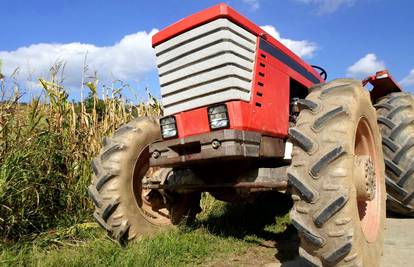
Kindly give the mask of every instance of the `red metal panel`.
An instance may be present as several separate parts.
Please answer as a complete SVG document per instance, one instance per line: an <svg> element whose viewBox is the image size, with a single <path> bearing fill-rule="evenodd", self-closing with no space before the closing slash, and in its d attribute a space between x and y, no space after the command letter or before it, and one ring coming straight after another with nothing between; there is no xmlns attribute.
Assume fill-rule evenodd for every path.
<svg viewBox="0 0 414 267"><path fill-rule="evenodd" d="M209 132L210 130L208 119L207 108L203 106L203 108L196 109L184 112L179 113L175 115L178 129L179 138L187 137L193 135Z"/></svg>
<svg viewBox="0 0 414 267"><path fill-rule="evenodd" d="M251 102L251 119L250 124L252 128L271 136L283 138L287 137L287 133L289 125L289 90L290 80L288 75L279 68L272 62L272 58L265 53L259 50L256 56L256 63ZM264 59L263 55L267 56Z"/></svg>
<svg viewBox="0 0 414 267"><path fill-rule="evenodd" d="M362 82L365 87L369 82L373 87L373 88L370 93L372 102L376 103L376 100L380 98L393 92L402 92L402 89L398 83L394 80L392 76L388 71L389 70L384 70L376 72L376 74L368 77Z"/></svg>
<svg viewBox="0 0 414 267"><path fill-rule="evenodd" d="M250 123L251 109L251 104L247 102L241 101L231 101L226 103L227 106L230 123L230 127L231 129L240 130L255 130L251 127Z"/></svg>
<svg viewBox="0 0 414 267"><path fill-rule="evenodd" d="M286 75L293 78L295 80L307 87L311 87L313 84L312 82L305 78L300 74L288 66L284 64L267 53L261 50L259 50L257 56L257 60L256 64L260 64L260 61L275 68L277 73L278 72L282 72ZM255 76L256 76L260 75L256 71ZM273 73L270 74L273 75Z"/></svg>
<svg viewBox="0 0 414 267"><path fill-rule="evenodd" d="M209 124L208 118L207 107L202 107L197 109L187 111L179 113L175 115L177 124L178 133L179 133L178 137L181 138L199 134L206 133L211 131ZM249 126L250 120L251 107L248 102L238 101L231 101L226 103L230 122L230 128L240 130L258 130L253 128Z"/></svg>

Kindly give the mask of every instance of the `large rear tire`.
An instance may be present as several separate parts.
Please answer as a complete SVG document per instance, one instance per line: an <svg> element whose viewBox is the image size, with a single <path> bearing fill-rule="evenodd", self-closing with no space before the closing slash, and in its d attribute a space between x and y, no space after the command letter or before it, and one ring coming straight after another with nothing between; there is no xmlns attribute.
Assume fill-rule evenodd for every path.
<svg viewBox="0 0 414 267"><path fill-rule="evenodd" d="M382 98L374 105L377 109L378 119L382 136L383 149L386 169L386 181L388 197L387 200L387 206L389 210L407 216L414 217L414 97L409 93L404 93L393 93Z"/></svg>
<svg viewBox="0 0 414 267"><path fill-rule="evenodd" d="M136 119L120 127L111 138L104 138L103 147L99 155L93 160L92 165L94 175L89 190L89 194L95 205L94 217L100 225L108 231L109 235L122 244L144 234L151 234L174 224L178 224L187 215L195 216L194 207L198 207L199 195L195 194L180 195L174 194L167 198L162 192L154 190L146 190L142 188L142 178L149 180L158 178L163 169L155 170L149 167L149 154L148 145L161 138L159 124L157 118L143 118Z"/></svg>
<svg viewBox="0 0 414 267"><path fill-rule="evenodd" d="M289 130L290 138L294 144L292 156L292 163L288 171L289 182L293 189L294 206L291 212L292 223L298 230L301 241L299 253L311 266L378 266L382 252L385 215L385 196L384 167L379 130L376 121L375 110L371 103L369 93L364 90L360 82L348 79L340 79L324 84L314 86L306 99L299 102L302 108L295 127Z"/></svg>

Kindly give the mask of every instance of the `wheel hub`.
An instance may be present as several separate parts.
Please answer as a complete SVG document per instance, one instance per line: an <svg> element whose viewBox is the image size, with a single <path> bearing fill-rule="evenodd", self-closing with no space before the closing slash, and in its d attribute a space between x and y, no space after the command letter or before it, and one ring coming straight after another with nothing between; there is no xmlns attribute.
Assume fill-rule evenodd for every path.
<svg viewBox="0 0 414 267"><path fill-rule="evenodd" d="M166 225L170 224L170 215L166 205L164 197L161 192L157 190L147 189L141 188L141 201L140 210L144 217L151 223L157 225ZM164 169L152 170L150 169L147 173L142 180L142 184L153 183L162 183L169 170Z"/></svg>
<svg viewBox="0 0 414 267"><path fill-rule="evenodd" d="M376 186L375 166L371 157L367 155L361 156L356 156L354 162L354 175L356 182L357 196L358 200L367 201L373 200L375 198Z"/></svg>
<svg viewBox="0 0 414 267"><path fill-rule="evenodd" d="M354 173L354 182L356 189L356 193L358 212L361 224L361 227L365 237L368 242L375 242L380 229L382 209L383 191L381 169L381 153L377 152L378 147L376 144L372 130L367 119L361 118L357 127L355 141Z"/></svg>

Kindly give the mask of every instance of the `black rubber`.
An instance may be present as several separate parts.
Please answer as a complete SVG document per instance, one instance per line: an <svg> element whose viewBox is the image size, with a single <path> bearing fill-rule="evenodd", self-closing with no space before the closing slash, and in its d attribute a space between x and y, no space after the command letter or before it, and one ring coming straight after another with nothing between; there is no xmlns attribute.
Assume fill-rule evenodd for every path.
<svg viewBox="0 0 414 267"><path fill-rule="evenodd" d="M343 195L341 195L333 200L325 207L320 212L316 212L316 217L314 220L315 225L319 227L322 227L324 223L334 216L336 212L338 212L345 204L347 200L347 196Z"/></svg>
<svg viewBox="0 0 414 267"><path fill-rule="evenodd" d="M297 189L301 194L303 198L310 202L314 202L315 201L317 197L317 193L315 193L309 185L304 184L304 182L299 179L292 174L293 173L288 173L288 179L289 183Z"/></svg>
<svg viewBox="0 0 414 267"><path fill-rule="evenodd" d="M291 221L294 226L303 234L304 238L305 238L315 246L318 247L322 247L325 243L325 242L322 237L312 232L312 230L308 229L304 223L300 222L293 218L292 217Z"/></svg>
<svg viewBox="0 0 414 267"><path fill-rule="evenodd" d="M382 136L382 144L392 151L393 152L397 151L398 147L393 141L388 138L384 136L383 138Z"/></svg>
<svg viewBox="0 0 414 267"><path fill-rule="evenodd" d="M388 194L387 205L388 209L394 212L407 216L414 217L414 195L411 193L414 192L414 98L410 93L402 92L397 93L393 93L382 98L376 103L375 107L377 110L378 120L382 136L383 149L386 167L387 181L386 180Z"/></svg>
<svg viewBox="0 0 414 267"><path fill-rule="evenodd" d="M115 173L111 172L106 172L106 173L98 178L96 185L96 190L100 191L103 186L105 184L111 179L117 176Z"/></svg>
<svg viewBox="0 0 414 267"><path fill-rule="evenodd" d="M318 108L319 107L318 104L312 101L305 99L300 99L298 102L299 106L301 110L305 109L312 110L310 111L315 112Z"/></svg>
<svg viewBox="0 0 414 267"><path fill-rule="evenodd" d="M414 173L414 164L413 166L406 170L404 174L403 173L397 183L399 186L403 187L410 179Z"/></svg>
<svg viewBox="0 0 414 267"><path fill-rule="evenodd" d="M325 168L333 161L346 153L342 146L338 146L333 149L322 156L312 167L310 171L310 174L314 177L318 177L321 171Z"/></svg>
<svg viewBox="0 0 414 267"><path fill-rule="evenodd" d="M379 117L378 119L378 123L381 124L385 125L389 128L391 129L395 128L395 124L389 119L385 117Z"/></svg>
<svg viewBox="0 0 414 267"><path fill-rule="evenodd" d="M313 127L315 130L319 130L323 128L325 124L329 123L329 121L334 119L342 114L346 114L346 109L345 111L344 107L340 106L340 107L335 108L325 113L317 119L315 121L313 125Z"/></svg>
<svg viewBox="0 0 414 267"><path fill-rule="evenodd" d="M327 263L331 265L335 263L339 259L343 257L349 253L351 251L352 245L351 243L345 243L345 244L341 246L334 251L330 254L324 257L324 259Z"/></svg>
<svg viewBox="0 0 414 267"><path fill-rule="evenodd" d="M314 147L315 146L313 141L298 130L293 128L292 128L290 129L289 130L289 136L293 142L294 142L304 150L307 152L310 152Z"/></svg>
<svg viewBox="0 0 414 267"><path fill-rule="evenodd" d="M321 92L321 97L323 97L327 95L332 93L340 91L338 92L342 93L345 89L346 90L350 88L350 84L349 83L345 83L337 86L331 87L326 89Z"/></svg>

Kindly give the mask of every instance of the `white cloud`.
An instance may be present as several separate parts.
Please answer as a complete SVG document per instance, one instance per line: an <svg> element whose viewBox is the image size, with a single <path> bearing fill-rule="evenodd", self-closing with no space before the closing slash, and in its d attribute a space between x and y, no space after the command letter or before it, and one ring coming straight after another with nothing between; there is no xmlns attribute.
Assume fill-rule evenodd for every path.
<svg viewBox="0 0 414 267"><path fill-rule="evenodd" d="M347 75L348 77L359 78L363 78L366 76L375 74L375 72L386 69L385 68L385 64L383 61L379 60L375 54L371 53L369 53L355 63L349 67L347 69Z"/></svg>
<svg viewBox="0 0 414 267"><path fill-rule="evenodd" d="M29 79L35 80L39 77L46 77L51 66L57 61L62 61L66 62L65 73L65 85L72 87L80 87L85 54L87 53L87 64L90 71L97 71L99 80L110 81L114 79L129 80L138 80L151 70L155 69L155 57L154 52L151 46L151 37L158 31L154 29L148 33L143 31L124 36L120 41L111 46L97 46L92 44L74 43L61 44L57 43L41 43L19 48L13 51L0 51L0 58L3 63L3 72L6 76L10 76L16 68L19 68L19 78L24 80Z"/></svg>
<svg viewBox="0 0 414 267"><path fill-rule="evenodd" d="M258 0L242 0L242 2L243 2L248 5L249 5L252 10L256 10L260 8L260 1Z"/></svg>
<svg viewBox="0 0 414 267"><path fill-rule="evenodd" d="M406 86L413 86L414 84L414 69L412 69L408 75L400 81L401 85Z"/></svg>
<svg viewBox="0 0 414 267"><path fill-rule="evenodd" d="M315 5L316 7L316 13L319 15L334 13L334 12L343 7L348 7L352 6L355 2L357 0L295 0L293 1L299 2L310 5Z"/></svg>
<svg viewBox="0 0 414 267"><path fill-rule="evenodd" d="M318 48L316 44L312 42L305 40L295 40L284 38L281 37L279 32L278 32L274 26L269 25L261 26L261 28L264 30L291 50L299 56L301 57L305 57L309 58L313 57L315 52Z"/></svg>

